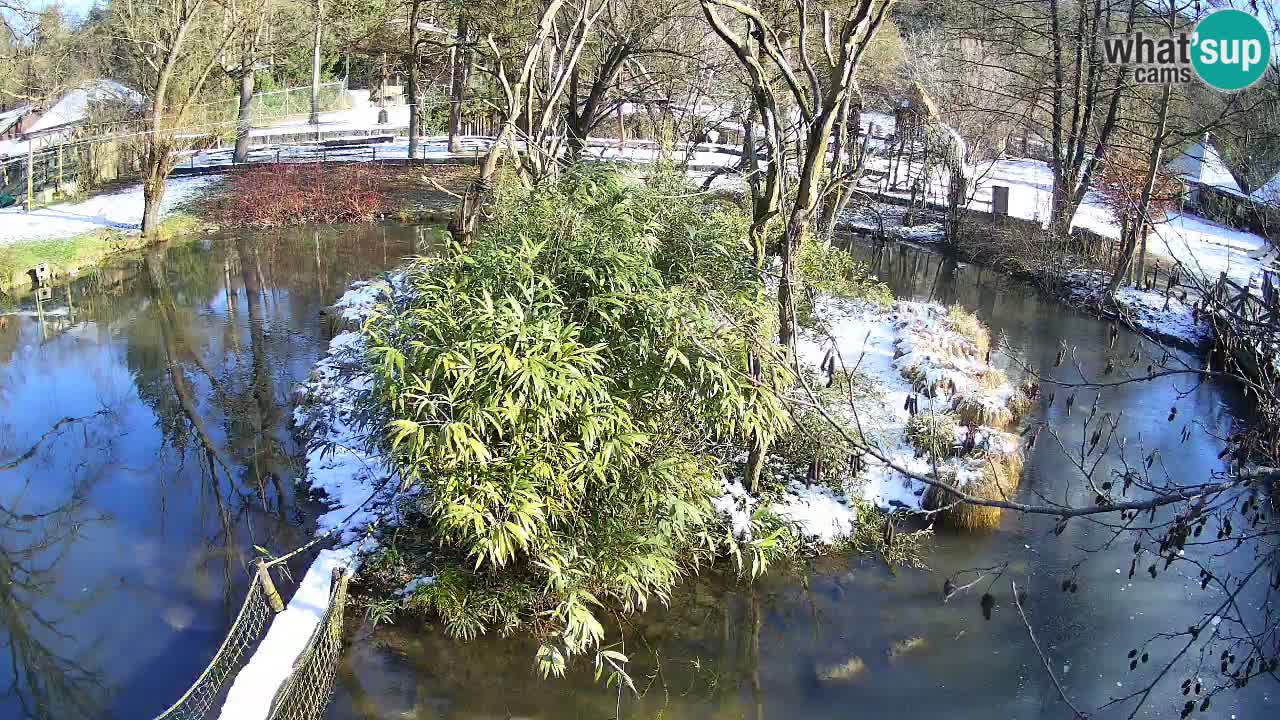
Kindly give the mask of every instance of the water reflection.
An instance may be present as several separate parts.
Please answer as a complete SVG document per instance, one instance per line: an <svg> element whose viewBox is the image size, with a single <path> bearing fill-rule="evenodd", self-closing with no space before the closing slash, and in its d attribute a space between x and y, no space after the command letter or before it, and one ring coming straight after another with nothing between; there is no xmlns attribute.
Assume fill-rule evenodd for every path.
<svg viewBox="0 0 1280 720"><path fill-rule="evenodd" d="M424 239L413 229L367 228L227 234L130 256L54 289L53 300L0 316L0 648L0 718L150 718L180 695L216 649L241 600L254 544L279 553L306 540L305 517L293 492L298 448L288 426L289 386L306 376L325 344L318 312L352 281L388 268Z"/></svg>
<svg viewBox="0 0 1280 720"><path fill-rule="evenodd" d="M671 605L625 621L621 634L641 697L598 685L585 668L560 681L539 681L532 666L535 644L527 638L483 638L471 643L453 643L436 627L407 622L358 635L347 658L331 718L741 718L793 720L866 716L912 718L1069 717L1009 598L1009 574L1028 592L1028 616L1066 691L1079 706L1091 709L1155 679L1157 663L1129 672L1127 652L1160 632L1184 628L1220 603L1222 595L1201 591L1193 571L1129 580L1129 548L1108 547L1111 531L1092 522L1073 522L1061 536L1054 535L1053 520L1007 514L1000 531L975 535L939 533L927 559L931 571L889 571L872 557L824 557L804 575L772 573L752 588L715 576L694 577L679 590ZM907 246L853 246L900 297L967 306L992 328L999 347L994 359L1015 374L1024 364L1050 368L1061 340L1077 348L1081 371L1097 376L1105 364L1109 325L1048 300L1028 286L976 267ZM1202 478L1221 467L1213 437L1199 430L1183 441L1184 422L1166 422L1166 412L1185 387L1168 380L1118 388L1100 398L1099 411L1122 415L1133 454L1157 450L1169 469ZM1042 441L1028 457L1021 493L1075 503L1087 497L1061 446ZM1239 404L1233 392L1205 384L1178 401L1180 416L1218 434L1229 428ZM1264 679L1214 699L1215 716L1261 717L1274 698L1274 684ZM985 576L976 590L942 603L942 579L960 570L1007 563L1008 576ZM1145 715L1176 715L1183 701L1177 686L1197 661L1188 658L1164 679ZM1076 442L1082 432L1059 402L1036 409L1028 422L1050 421ZM1134 335L1121 333L1115 354L1162 352ZM984 621L978 599L988 586L997 599L991 619ZM1252 566L1254 555L1242 550L1227 560L1228 569ZM1171 658L1175 644L1155 644L1152 655ZM1060 581L1074 576L1081 592L1061 592ZM1241 602L1257 608L1262 598L1248 597ZM1061 379L1080 379L1070 367ZM1111 457L1101 473L1118 465Z"/></svg>

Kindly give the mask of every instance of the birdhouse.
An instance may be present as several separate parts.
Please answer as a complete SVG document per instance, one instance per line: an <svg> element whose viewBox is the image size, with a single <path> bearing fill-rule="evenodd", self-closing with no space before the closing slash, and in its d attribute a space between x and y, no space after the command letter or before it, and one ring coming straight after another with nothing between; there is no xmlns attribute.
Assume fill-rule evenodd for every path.
<svg viewBox="0 0 1280 720"><path fill-rule="evenodd" d="M48 263L42 263L26 271L31 278L33 288L40 288L46 285L51 278L51 271Z"/></svg>

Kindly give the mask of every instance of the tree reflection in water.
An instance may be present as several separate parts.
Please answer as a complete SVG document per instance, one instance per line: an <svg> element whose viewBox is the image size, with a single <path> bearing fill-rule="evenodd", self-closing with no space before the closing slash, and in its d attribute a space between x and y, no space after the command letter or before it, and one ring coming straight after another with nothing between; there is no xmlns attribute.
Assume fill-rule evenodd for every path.
<svg viewBox="0 0 1280 720"><path fill-rule="evenodd" d="M302 543L310 535L292 496L299 449L288 428L289 387L305 376L325 346L318 313L355 279L367 278L417 250L414 229L310 229L206 238L120 258L55 289L42 322L25 299L14 315L0 315L0 718L148 718L182 693L216 649L242 600L255 545L280 554ZM97 403L108 405L112 413L58 427L22 462L32 442L61 416L91 413Z"/></svg>
<svg viewBox="0 0 1280 720"><path fill-rule="evenodd" d="M44 479L44 462L66 433L78 429L87 439L91 425L108 422L110 413L103 411L87 417L61 419L33 446L11 457L9 448L0 448L0 626L5 631L0 639L0 653L7 657L9 666L0 696L15 699L25 716L36 720L92 716L100 706L105 690L99 673L81 664L82 651L62 626L74 604L53 596L58 592L59 565L89 525L103 520L88 507L85 498L96 476L84 465L63 496L49 504L33 501L32 483Z"/></svg>

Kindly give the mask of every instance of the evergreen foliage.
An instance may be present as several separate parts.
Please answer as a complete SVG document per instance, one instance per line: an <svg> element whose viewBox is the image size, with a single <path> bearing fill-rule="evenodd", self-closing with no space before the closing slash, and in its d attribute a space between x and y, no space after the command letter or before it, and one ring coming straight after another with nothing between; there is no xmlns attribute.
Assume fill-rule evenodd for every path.
<svg viewBox="0 0 1280 720"><path fill-rule="evenodd" d="M617 669L618 658L602 656L601 609L642 610L653 598L664 602L677 581L732 543L710 501L722 493L723 459L739 452L753 431L772 440L789 422L778 395L790 380L785 368L766 365L757 384L748 374L747 348L771 336L769 308L760 296L745 244L747 220L730 207L711 207L680 180L663 177L640 184L609 171L581 170L548 187L526 189L513 182L501 184L492 216L470 247L454 246L445 258L420 258L410 266L408 300L375 314L366 329L377 374L373 393L385 421L384 442L406 486L423 486L422 509L434 531L436 582L419 589L412 602L439 614L450 632L461 637L531 626L545 639L536 661L543 674L561 674L572 655L595 650L597 665Z"/></svg>

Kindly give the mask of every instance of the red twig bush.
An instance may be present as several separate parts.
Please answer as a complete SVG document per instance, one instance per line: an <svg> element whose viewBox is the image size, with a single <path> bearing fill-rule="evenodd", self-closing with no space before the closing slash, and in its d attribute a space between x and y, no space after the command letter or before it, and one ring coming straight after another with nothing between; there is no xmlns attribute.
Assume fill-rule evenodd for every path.
<svg viewBox="0 0 1280 720"><path fill-rule="evenodd" d="M209 209L218 221L224 225L265 227L314 223L368 223L376 220L390 209L392 204L387 188L390 175L385 167L361 164L336 165L304 164L255 165L231 176L223 192L209 201Z"/></svg>

